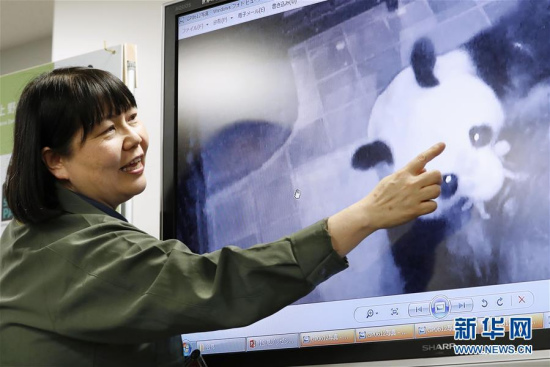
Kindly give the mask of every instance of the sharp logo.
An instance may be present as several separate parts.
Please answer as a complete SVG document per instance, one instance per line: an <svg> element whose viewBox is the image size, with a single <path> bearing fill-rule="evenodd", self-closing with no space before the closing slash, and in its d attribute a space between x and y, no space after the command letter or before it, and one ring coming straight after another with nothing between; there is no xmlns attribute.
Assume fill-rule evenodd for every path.
<svg viewBox="0 0 550 367"><path fill-rule="evenodd" d="M440 344L439 344L422 345L422 350L423 352L436 351L445 351L454 349L455 343L442 343Z"/></svg>

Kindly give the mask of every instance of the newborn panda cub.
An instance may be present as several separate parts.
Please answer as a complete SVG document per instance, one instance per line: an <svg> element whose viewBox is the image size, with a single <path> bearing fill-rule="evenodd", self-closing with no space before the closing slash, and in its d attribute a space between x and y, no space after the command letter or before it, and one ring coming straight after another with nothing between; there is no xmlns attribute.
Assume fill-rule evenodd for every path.
<svg viewBox="0 0 550 367"><path fill-rule="evenodd" d="M371 113L368 128L369 143L358 148L352 159L352 167L361 170L375 169L381 178L402 167L416 154L438 141L444 141L447 145L445 152L427 165L427 169L439 169L443 175L442 192L437 200L438 208L435 212L405 225L388 231L395 263L400 270L405 293L425 291L432 277L438 246L468 223L477 226L492 219L486 204L499 195L506 179L516 177L504 168L503 160L511 148L509 143L498 136L505 123L505 107L510 102L524 97L538 83L550 77L550 0L524 0L517 9L504 17L494 26L478 34L459 48L441 56L437 56L432 42L426 38L419 39L414 45L411 55L411 66L401 71L377 99ZM475 241L466 241L460 245L471 247L467 252L471 257L467 261L473 263L490 264L492 260L490 242L480 239ZM478 268L465 286L481 285ZM456 254L452 261L463 261Z"/></svg>

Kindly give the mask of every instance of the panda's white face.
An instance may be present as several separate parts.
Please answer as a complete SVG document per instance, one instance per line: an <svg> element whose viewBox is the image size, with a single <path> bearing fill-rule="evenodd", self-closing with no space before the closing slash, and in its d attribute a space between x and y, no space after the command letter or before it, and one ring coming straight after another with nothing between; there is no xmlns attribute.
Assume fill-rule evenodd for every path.
<svg viewBox="0 0 550 367"><path fill-rule="evenodd" d="M464 51L454 51L439 58L433 72L439 81L439 85L427 88L419 86L410 67L402 71L376 101L369 122L368 136L370 141L382 140L391 150L395 168L400 168L417 154L438 141L446 142L447 147L444 153L428 164L427 169L437 169L443 174L442 194L438 200L438 210L430 216L440 215L459 200L465 198L479 209L482 216L486 216L483 207L483 203L493 198L499 191L504 183L505 173L501 159L508 149L507 143L496 141L504 121L503 107L492 89L473 73L470 60Z"/></svg>

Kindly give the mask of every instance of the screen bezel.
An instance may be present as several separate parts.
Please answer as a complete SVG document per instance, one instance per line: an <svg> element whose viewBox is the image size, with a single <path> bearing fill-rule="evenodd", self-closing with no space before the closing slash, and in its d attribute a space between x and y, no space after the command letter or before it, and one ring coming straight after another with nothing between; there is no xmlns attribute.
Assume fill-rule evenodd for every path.
<svg viewBox="0 0 550 367"><path fill-rule="evenodd" d="M233 365L292 366L320 365L344 363L382 361L455 356L452 349L445 347L455 342L452 337L429 338L369 343L361 343L331 346L219 354L208 354L204 356L206 362L212 365ZM163 14L163 36L162 109L163 113L162 154L162 169L161 232L161 238L164 240L176 238L176 209L177 145L177 84L178 76L177 63L178 35L177 18L182 15L232 2L234 0L213 0L203 5L201 0L178 0L164 5ZM533 351L550 350L550 329L535 329L533 333L533 339L527 343L533 345ZM492 342L484 338L462 344L482 344L486 345L505 344L527 344L522 340L511 341L506 337ZM442 349L424 351L422 346L427 345L443 345ZM522 360L523 356L508 356L507 360Z"/></svg>

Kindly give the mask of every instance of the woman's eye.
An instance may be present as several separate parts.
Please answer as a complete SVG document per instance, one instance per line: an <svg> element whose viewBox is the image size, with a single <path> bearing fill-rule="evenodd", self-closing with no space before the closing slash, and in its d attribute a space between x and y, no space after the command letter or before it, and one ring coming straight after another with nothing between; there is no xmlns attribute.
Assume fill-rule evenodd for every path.
<svg viewBox="0 0 550 367"><path fill-rule="evenodd" d="M109 133L116 130L114 125L112 125L106 129L105 132L105 133Z"/></svg>
<svg viewBox="0 0 550 367"><path fill-rule="evenodd" d="M129 122L134 121L137 119L137 113L131 115L129 120L128 120Z"/></svg>

